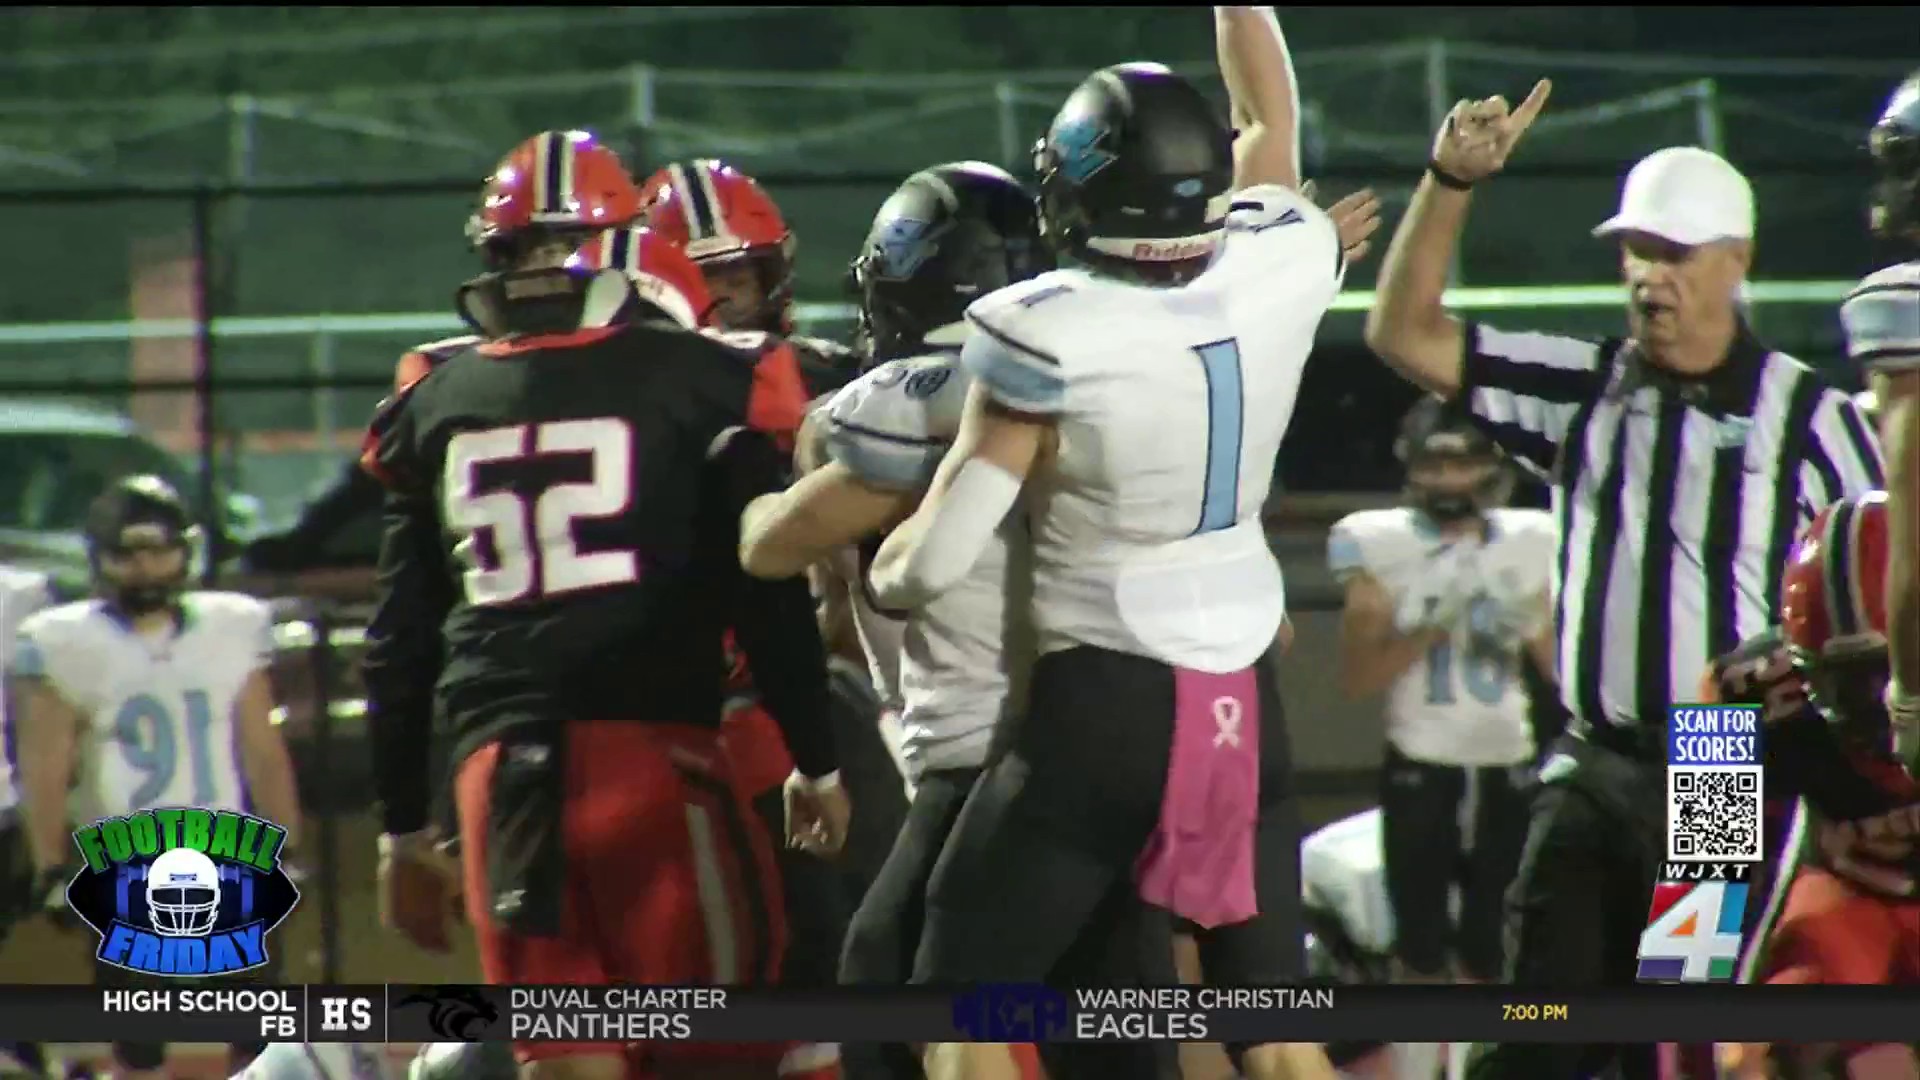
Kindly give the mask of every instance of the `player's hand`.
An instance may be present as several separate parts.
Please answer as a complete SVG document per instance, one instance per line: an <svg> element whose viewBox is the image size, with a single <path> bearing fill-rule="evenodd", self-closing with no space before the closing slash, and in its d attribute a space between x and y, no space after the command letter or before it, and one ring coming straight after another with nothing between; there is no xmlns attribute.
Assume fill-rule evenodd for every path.
<svg viewBox="0 0 1920 1080"><path fill-rule="evenodd" d="M1448 175L1467 183L1477 182L1501 170L1520 139L1537 118L1550 96L1551 81L1543 79L1536 83L1527 97L1517 108L1510 109L1505 97L1497 95L1477 101L1461 100L1450 111L1435 139L1432 154L1434 164Z"/></svg>
<svg viewBox="0 0 1920 1080"><path fill-rule="evenodd" d="M448 847L439 843L430 829L398 836L380 836L378 869L380 922L383 927L397 932L422 949L441 954L451 950L449 924L461 916L460 866Z"/></svg>
<svg viewBox="0 0 1920 1080"><path fill-rule="evenodd" d="M784 788L788 846L823 856L836 855L844 846L850 825L851 805L846 792L836 773L819 780L810 779L796 771L788 778Z"/></svg>
<svg viewBox="0 0 1920 1080"><path fill-rule="evenodd" d="M1370 249L1370 239L1381 225L1380 201L1371 189L1364 188L1339 200L1326 210L1336 226L1345 261L1350 264L1363 259Z"/></svg>
<svg viewBox="0 0 1920 1080"><path fill-rule="evenodd" d="M57 930L68 931L83 929L86 924L73 911L67 897L68 886L80 869L76 865L40 869L35 872L30 894L33 910L47 918Z"/></svg>

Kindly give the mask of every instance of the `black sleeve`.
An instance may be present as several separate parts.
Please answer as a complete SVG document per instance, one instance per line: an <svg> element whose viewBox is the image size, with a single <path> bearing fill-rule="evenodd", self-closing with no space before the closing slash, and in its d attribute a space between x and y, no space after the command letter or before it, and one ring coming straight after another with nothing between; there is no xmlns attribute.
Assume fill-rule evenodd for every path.
<svg viewBox="0 0 1920 1080"><path fill-rule="evenodd" d="M768 582L747 576L731 553L737 550L739 516L751 498L780 489L784 485L785 459L770 438L758 432L738 428L725 434L709 459L708 468L723 497L725 523L717 528L719 542L726 545L732 624L763 704L778 723L798 770L816 778L838 769L832 726L826 656L805 577Z"/></svg>
<svg viewBox="0 0 1920 1080"><path fill-rule="evenodd" d="M355 519L380 512L383 491L379 482L355 461L349 463L335 483L303 511L291 532L318 549L326 540Z"/></svg>
<svg viewBox="0 0 1920 1080"><path fill-rule="evenodd" d="M368 698L369 738L376 795L382 805L383 831L396 834L415 831L427 826L433 778L429 770L434 690L442 665L442 628L453 597L430 505L398 495L387 496L385 525L377 571L377 606L367 632L368 648L362 667Z"/></svg>

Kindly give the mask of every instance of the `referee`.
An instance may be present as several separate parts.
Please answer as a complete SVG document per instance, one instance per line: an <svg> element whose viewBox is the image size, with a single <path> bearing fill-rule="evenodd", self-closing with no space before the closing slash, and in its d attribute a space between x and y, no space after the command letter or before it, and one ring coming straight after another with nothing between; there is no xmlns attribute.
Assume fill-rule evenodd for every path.
<svg viewBox="0 0 1920 1080"><path fill-rule="evenodd" d="M1665 853L1664 721L1670 702L1692 695L1709 660L1776 621L1778 583L1793 539L1817 511L1838 498L1880 487L1883 466L1855 403L1799 362L1756 341L1740 317L1737 296L1752 254L1753 198L1746 178L1719 156L1691 147L1667 148L1639 161L1625 180L1619 213L1593 231L1620 242L1631 337L1596 342L1548 333L1510 333L1452 318L1441 297L1475 184L1495 174L1547 99L1544 81L1513 111L1501 97L1457 104L1435 141L1433 159L1389 248L1367 328L1367 343L1402 374L1431 391L1463 398L1490 436L1552 483L1558 534L1555 617L1562 698L1573 720L1541 775L1519 874L1507 896L1507 981L1530 986L1631 985L1651 888ZM1564 1080L1595 1075L1615 1061L1628 1080L1655 1076L1654 1048L1505 1043L1479 1049L1468 1074L1476 1079Z"/></svg>

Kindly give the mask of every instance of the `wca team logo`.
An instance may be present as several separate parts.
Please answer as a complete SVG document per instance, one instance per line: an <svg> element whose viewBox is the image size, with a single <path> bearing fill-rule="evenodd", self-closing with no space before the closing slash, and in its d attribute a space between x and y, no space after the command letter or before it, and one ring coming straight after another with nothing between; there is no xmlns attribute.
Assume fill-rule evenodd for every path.
<svg viewBox="0 0 1920 1080"><path fill-rule="evenodd" d="M1662 881L1654 886L1648 922L1639 943L1637 980L1644 982L1681 983L1730 982L1736 973L1741 953L1741 932L1749 885L1743 882L1719 880Z"/></svg>
<svg viewBox="0 0 1920 1080"><path fill-rule="evenodd" d="M270 822L234 812L170 807L102 820L73 834L87 866L68 884L68 905L102 938L97 957L107 964L151 975L183 977L230 975L267 964L266 937L297 905L299 892L279 862L286 831Z"/></svg>

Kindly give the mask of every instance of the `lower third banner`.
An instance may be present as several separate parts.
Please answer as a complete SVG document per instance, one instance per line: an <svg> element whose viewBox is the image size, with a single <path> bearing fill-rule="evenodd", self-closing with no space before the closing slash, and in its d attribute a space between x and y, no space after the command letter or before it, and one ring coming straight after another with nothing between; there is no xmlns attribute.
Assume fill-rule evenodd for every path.
<svg viewBox="0 0 1920 1080"><path fill-rule="evenodd" d="M1908 1041L1920 1012L1920 988L1682 985L1548 992L1489 986L1189 988L1063 990L1021 985L964 988L844 988L822 991L636 986L320 985L210 987L202 983L129 988L0 985L0 1040L209 1042L668 1041L735 1042L1299 1041L1680 1042L1874 1043Z"/></svg>

